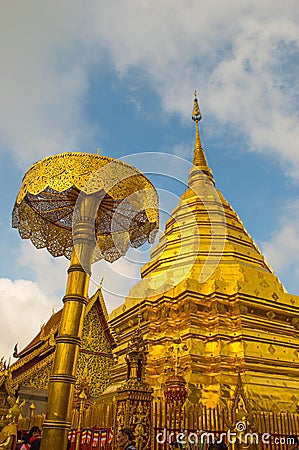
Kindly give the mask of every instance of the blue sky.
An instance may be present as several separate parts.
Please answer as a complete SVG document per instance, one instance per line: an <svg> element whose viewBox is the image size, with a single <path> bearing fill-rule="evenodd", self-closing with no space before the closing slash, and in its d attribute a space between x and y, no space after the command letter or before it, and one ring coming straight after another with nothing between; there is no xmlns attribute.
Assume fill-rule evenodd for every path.
<svg viewBox="0 0 299 450"><path fill-rule="evenodd" d="M12 1L1 4L0 48L1 64L0 178L1 182L0 293L2 312L0 319L0 354L9 355L15 343L24 346L51 314L52 307L60 308L66 277L67 260L50 258L45 250L36 250L31 243L22 241L17 231L11 229L11 212L23 175L31 164L45 156L70 150L96 152L99 146L102 154L118 158L141 152L155 152L157 167L161 170L160 153L168 153L191 162L194 139L194 127L191 116L194 89L198 90L202 114L201 137L217 186L232 205L254 239L263 250L269 262L289 292L298 294L299 250L299 200L298 196L299 168L298 74L299 54L298 2L293 0L225 1L132 0L98 1L52 1L47 4L29 0L23 3ZM128 279L134 282L142 262L149 258L147 248L116 263L113 268L102 262L95 267L91 287L93 291L104 274L104 293L109 311L121 302L128 289ZM153 176L163 198L162 210L163 221L170 214L169 205L175 205L184 188L182 184L170 182L168 178ZM120 276L115 289L108 284L117 272Z"/></svg>

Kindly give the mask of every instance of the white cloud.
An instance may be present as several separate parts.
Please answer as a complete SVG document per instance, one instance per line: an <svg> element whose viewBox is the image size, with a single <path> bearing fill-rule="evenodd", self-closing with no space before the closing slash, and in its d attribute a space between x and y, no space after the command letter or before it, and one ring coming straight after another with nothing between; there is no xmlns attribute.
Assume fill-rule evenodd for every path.
<svg viewBox="0 0 299 450"><path fill-rule="evenodd" d="M53 258L46 249L36 249L29 240L21 242L21 250L18 256L18 265L25 270L29 268L34 275L34 279L36 282L42 289L45 295L56 305L62 305L61 301L64 294L64 290L66 285L67 273L67 269L69 266L69 262L65 257Z"/></svg>
<svg viewBox="0 0 299 450"><path fill-rule="evenodd" d="M145 0L115 0L111 2L54 1L45 5L35 0L30 0L21 5L13 1L2 5L0 29L1 81L0 89L1 99L0 111L2 119L0 126L2 144L11 149L19 160L27 163L44 155L79 147L92 139L93 132L86 123L82 106L89 88L89 77L102 60L103 55L107 54L120 77L130 77L132 69L138 69L143 75L143 79L160 95L162 107L168 112L179 112L185 117L190 116L190 97L195 86L201 89L200 97L205 111L212 113L220 122L232 124L248 137L248 149L272 152L285 163L289 174L299 178L297 95L299 50L298 7L296 0L277 1L261 0L257 2L232 0L221 2L214 0L208 2L193 0L185 4L178 0L151 1Z"/></svg>
<svg viewBox="0 0 299 450"><path fill-rule="evenodd" d="M298 90L299 40L298 18L299 12L297 2L292 0L284 2L265 0L254 2L233 0L222 3L216 0L208 2L195 1L184 4L178 1L151 2L138 0L130 2L130 8L125 1L111 2L105 6L105 14L99 15L100 5L94 19L98 22L97 33L106 43L116 68L122 77L129 73L131 68L139 68L160 96L163 108L170 112L179 112L186 117L190 115L190 96L194 87L201 87L200 95L205 111L212 113L220 122L233 124L247 138L249 150L271 152L283 162L288 173L299 179L299 160L298 145L299 137L297 95ZM115 21L115 5L121 21ZM115 22L112 31L110 25Z"/></svg>
<svg viewBox="0 0 299 450"><path fill-rule="evenodd" d="M64 258L53 258L48 254L46 250L37 250L28 240L21 243L21 248L18 258L18 264L20 268L24 267L24 271L30 270L30 274L36 282L23 279L12 280L7 278L0 278L0 298L2 309L0 320L0 359L3 354L7 358L12 355L14 345L18 342L18 350L24 348L35 336L38 332L42 323L46 323L50 317L53 309L56 311L63 307L62 300L66 283L66 269L68 265L68 261Z"/></svg>
<svg viewBox="0 0 299 450"><path fill-rule="evenodd" d="M7 359L12 353L14 345L18 342L18 350L24 348L35 336L38 332L42 323L46 323L50 317L53 308L57 311L63 307L62 299L65 292L69 262L66 258L54 258L44 249L38 250L28 241L23 241L18 259L19 268L30 269L30 275L36 282L21 279L13 280L5 278L0 279L0 300L3 307L3 312L0 318L0 359L3 354ZM93 295L104 275L103 288L103 294L109 312L122 303L129 288L134 285L139 277L140 264L136 264L133 260L123 258L112 265L102 261L98 264L93 265L89 293Z"/></svg>
<svg viewBox="0 0 299 450"><path fill-rule="evenodd" d="M97 289L102 281L102 292L108 312L110 312L122 303L129 290L139 279L139 273L140 265L134 263L127 258L122 258L112 264L102 261L92 266L92 274L90 284L90 295Z"/></svg>
<svg viewBox="0 0 299 450"><path fill-rule="evenodd" d="M286 83L287 76L291 73L294 78L298 69L299 57L299 29L288 15L284 14L279 18L269 18L259 17L245 21L245 27L240 34L235 37L233 51L231 57L221 62L215 69L212 76L212 86L211 93L208 97L208 107L220 121L237 125L240 131L249 137L248 148L257 151L267 151L276 154L282 162L286 163L287 171L295 177L299 178L299 162L298 145L299 141L298 108L294 98L297 89L296 84L292 87ZM291 51L289 47L296 46L297 60L291 61Z"/></svg>
<svg viewBox="0 0 299 450"><path fill-rule="evenodd" d="M42 288L35 283L31 281L19 279L20 280L12 280L5 278L0 278L0 300L1 304L0 327L0 359L3 355L7 358L11 357L15 344L18 343L18 350L24 348L35 336L38 332L42 323L44 323L51 316L51 305Z"/></svg>
<svg viewBox="0 0 299 450"><path fill-rule="evenodd" d="M44 250L36 250L30 242L24 241L22 245L19 257L19 266L30 267L35 282L23 279L13 280L6 278L0 278L0 300L2 307L0 319L0 359L3 355L7 359L12 356L14 345L18 342L18 350L24 348L36 335L39 331L41 324L46 323L51 315L53 307L56 311L63 307L62 298L64 294L67 277L66 270L70 262L64 258L53 258ZM139 279L139 272L142 265L148 258L143 256L142 251L132 250L128 255L112 264L102 261L92 266L92 275L90 283L90 295L95 292L103 277L103 293L106 305L109 312L121 304L128 291Z"/></svg>
<svg viewBox="0 0 299 450"><path fill-rule="evenodd" d="M44 249L37 250L28 240L21 243L21 250L18 256L18 262L19 268L26 270L30 267L30 272L29 276L33 278L46 298L49 305L48 314L44 320L48 319L50 315L52 306L57 310L63 307L62 299L65 293L67 277L67 272L70 262L64 257L54 258ZM103 293L107 308L110 311L123 302L125 296L132 285L134 285L139 278L139 272L142 265L149 257L142 257L142 252L133 249L128 252L125 258L121 258L112 264L102 261L92 266L92 273L89 291L89 295L93 294L101 282L103 277ZM142 262L138 262L141 258Z"/></svg>
<svg viewBox="0 0 299 450"><path fill-rule="evenodd" d="M298 291L298 285L297 281L299 273L299 231L298 227L299 217L299 201L294 201L285 205L282 211L281 220L272 236L270 236L268 241L262 243L261 247L267 259L276 272L280 274L289 291Z"/></svg>
<svg viewBox="0 0 299 450"><path fill-rule="evenodd" d="M75 8L72 1L66 0L59 2L55 0L44 5L35 0L22 3L14 1L1 4L0 27L0 43L1 73L0 94L1 98L0 113L2 118L0 126L2 147L12 150L19 163L23 167L45 155L76 148L85 141L92 130L84 122L81 110L84 97L88 87L86 66L93 56L92 47L88 53L85 49L89 42L88 28L82 29L82 22L88 19L88 12L83 2L76 2Z"/></svg>

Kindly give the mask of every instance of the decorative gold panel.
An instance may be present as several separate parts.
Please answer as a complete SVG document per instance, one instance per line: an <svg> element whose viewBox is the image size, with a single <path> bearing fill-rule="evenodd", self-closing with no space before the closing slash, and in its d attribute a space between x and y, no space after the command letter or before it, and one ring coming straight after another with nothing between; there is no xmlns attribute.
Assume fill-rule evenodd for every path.
<svg viewBox="0 0 299 450"><path fill-rule="evenodd" d="M34 370L30 370L29 373L27 371L27 376L24 376L24 378L21 383L22 385L23 386L40 389L47 389L48 387L50 374L51 372L51 368L53 360L53 355L50 356L44 363L41 368L35 367L34 366Z"/></svg>

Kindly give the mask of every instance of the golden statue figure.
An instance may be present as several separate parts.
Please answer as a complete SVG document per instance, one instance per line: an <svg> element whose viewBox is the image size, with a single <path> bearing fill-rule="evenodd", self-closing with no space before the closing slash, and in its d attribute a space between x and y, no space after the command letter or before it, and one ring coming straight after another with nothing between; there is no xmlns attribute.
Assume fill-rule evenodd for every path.
<svg viewBox="0 0 299 450"><path fill-rule="evenodd" d="M22 409L25 404L24 400L21 404L19 397L14 401L10 396L8 400L12 405L6 418L9 423L4 427L0 433L0 450L13 450L16 443L17 435L17 421L21 413Z"/></svg>

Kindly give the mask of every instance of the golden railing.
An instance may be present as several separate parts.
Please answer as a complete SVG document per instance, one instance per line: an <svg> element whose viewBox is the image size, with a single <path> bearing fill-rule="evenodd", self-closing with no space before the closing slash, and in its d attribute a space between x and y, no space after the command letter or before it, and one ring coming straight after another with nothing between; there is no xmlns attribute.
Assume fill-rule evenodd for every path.
<svg viewBox="0 0 299 450"><path fill-rule="evenodd" d="M168 440L170 433L177 434L185 430L189 433L196 433L199 431L209 433L213 433L217 436L228 431L227 420L227 415L226 411L218 406L213 409L202 406L198 404L180 407L170 407L163 401L155 401L153 405L152 430L152 442L151 446L152 450L169 450L169 442ZM283 450L288 447L282 442L278 443L274 443L274 438L279 437L286 438L290 436L299 434L299 413L287 413L261 412L252 412L252 417L254 424L254 431L260 435L267 433L272 436L271 441L268 445L260 443L256 448L267 450ZM81 431L84 429L112 429L115 421L115 404L92 403L89 407L81 412ZM30 417L20 418L18 422L18 430L26 430L35 425L42 427L45 415L33 415ZM79 409L74 409L72 413L72 429L77 431L79 422ZM157 433L166 433L166 438L165 443L161 443L157 442ZM188 445L193 450L205 449L205 446ZM80 449L88 448L86 446L80 446ZM114 440L111 444L114 449ZM230 448L238 448L235 446L230 446Z"/></svg>

